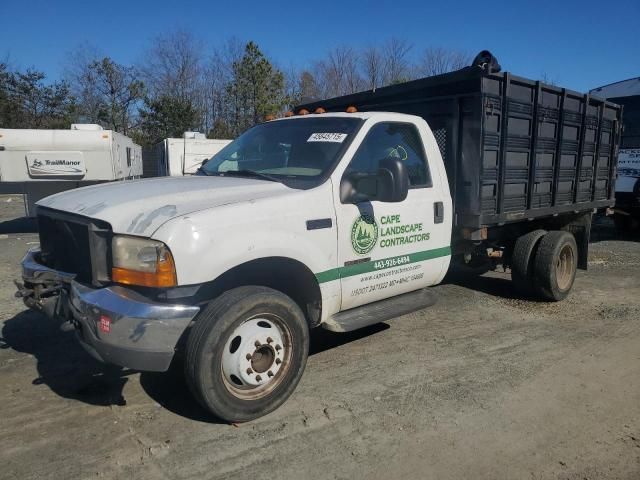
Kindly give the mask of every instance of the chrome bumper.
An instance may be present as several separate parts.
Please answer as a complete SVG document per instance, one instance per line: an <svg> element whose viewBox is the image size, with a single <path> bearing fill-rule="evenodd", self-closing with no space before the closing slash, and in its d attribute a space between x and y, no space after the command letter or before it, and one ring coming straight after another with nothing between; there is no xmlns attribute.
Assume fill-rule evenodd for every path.
<svg viewBox="0 0 640 480"><path fill-rule="evenodd" d="M179 339L200 309L196 306L167 304L154 302L134 291L121 286L112 286L94 289L74 281L73 274L55 271L37 262L37 251L31 250L24 258L22 264L24 288L45 285L50 291L52 284L59 285L60 292L55 296L55 301L65 303L48 310L56 312L66 312L69 320L76 326L78 338L87 351L101 361L139 370L154 371L166 371L170 365ZM42 311L47 311L37 306L41 299L27 301L26 295L22 294L27 305Z"/></svg>

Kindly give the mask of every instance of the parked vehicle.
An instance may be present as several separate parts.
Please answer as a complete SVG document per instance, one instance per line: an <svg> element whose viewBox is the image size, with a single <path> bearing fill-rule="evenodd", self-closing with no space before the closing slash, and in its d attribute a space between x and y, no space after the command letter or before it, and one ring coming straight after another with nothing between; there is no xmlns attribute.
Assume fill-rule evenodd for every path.
<svg viewBox="0 0 640 480"><path fill-rule="evenodd" d="M614 219L618 228L623 231L640 229L640 76L594 89L590 93L595 96L606 99L622 106L624 110L623 121L623 128L618 159L618 174L615 188L616 196L616 203Z"/></svg>
<svg viewBox="0 0 640 480"><path fill-rule="evenodd" d="M75 330L82 345L99 360L141 370L166 371L178 350L183 356L187 383L198 401L216 416L234 422L251 420L278 408L294 390L306 365L310 329L320 326L343 333L430 306L436 297L428 287L441 282L453 260L469 264L498 260L509 267L518 290L554 302L569 295L577 268L586 268L591 217L595 209L613 206L615 155L619 139L620 107L564 89L495 71L495 62L478 62L457 72L302 106L285 118L256 125L211 158L197 176L146 180L132 188L113 184L55 195L38 202L41 247L28 252L22 263L23 283L17 292L28 306L65 320L63 328Z"/></svg>
<svg viewBox="0 0 640 480"><path fill-rule="evenodd" d="M113 181L140 178L142 174L142 164L141 147L125 136L114 131L104 130L99 125L87 124L73 124L69 130L21 129L0 129L0 194L22 194L26 195L25 207L27 216L35 216L35 202L52 194L84 186Z"/></svg>
<svg viewBox="0 0 640 480"><path fill-rule="evenodd" d="M182 138L168 138L143 151L144 171L145 177L166 176L179 176L195 174L200 166L227 145L231 142L231 140L217 139L207 139L204 134L197 132L185 132Z"/></svg>

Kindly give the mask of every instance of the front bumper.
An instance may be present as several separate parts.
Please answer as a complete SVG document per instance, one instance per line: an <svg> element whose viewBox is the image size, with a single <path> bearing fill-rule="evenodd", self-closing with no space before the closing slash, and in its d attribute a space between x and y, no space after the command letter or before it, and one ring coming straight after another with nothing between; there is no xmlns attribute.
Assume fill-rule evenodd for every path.
<svg viewBox="0 0 640 480"><path fill-rule="evenodd" d="M132 290L121 286L111 286L103 288L90 288L75 281L72 274L56 271L38 263L38 250L32 250L27 253L22 262L24 287L19 291L27 306L44 312L53 317L61 317L75 326L79 341L90 354L101 361L143 371L166 371L172 361L178 341L200 309L196 306L167 304L154 302Z"/></svg>

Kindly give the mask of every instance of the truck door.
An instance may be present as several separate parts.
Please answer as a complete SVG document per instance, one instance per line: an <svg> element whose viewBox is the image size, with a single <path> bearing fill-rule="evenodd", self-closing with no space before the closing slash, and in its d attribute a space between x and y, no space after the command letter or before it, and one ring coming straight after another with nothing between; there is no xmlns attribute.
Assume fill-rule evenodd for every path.
<svg viewBox="0 0 640 480"><path fill-rule="evenodd" d="M339 193L335 195L338 230L338 257L342 297L341 306L343 310L428 286L439 282L446 271L450 257L451 211L445 217L444 206L450 207L450 202L445 200L438 174L433 178L420 132L414 123L384 122L375 123L369 130L343 175L348 175L351 171L376 173L380 161L388 157L400 158L407 166L409 172L410 188L407 198L403 202L385 203L378 201L364 202L356 205L341 203Z"/></svg>

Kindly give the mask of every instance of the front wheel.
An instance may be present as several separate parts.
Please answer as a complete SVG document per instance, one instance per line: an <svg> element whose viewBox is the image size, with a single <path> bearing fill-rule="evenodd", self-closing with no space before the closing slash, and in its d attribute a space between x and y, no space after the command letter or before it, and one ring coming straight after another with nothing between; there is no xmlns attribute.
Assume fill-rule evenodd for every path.
<svg viewBox="0 0 640 480"><path fill-rule="evenodd" d="M249 286L233 289L224 293L205 308L197 318L187 340L185 366L187 382L196 399L208 410L221 419L232 422L244 422L260 417L278 408L293 392L303 373L308 355L309 335L307 322L298 305L281 292L266 287Z"/></svg>

